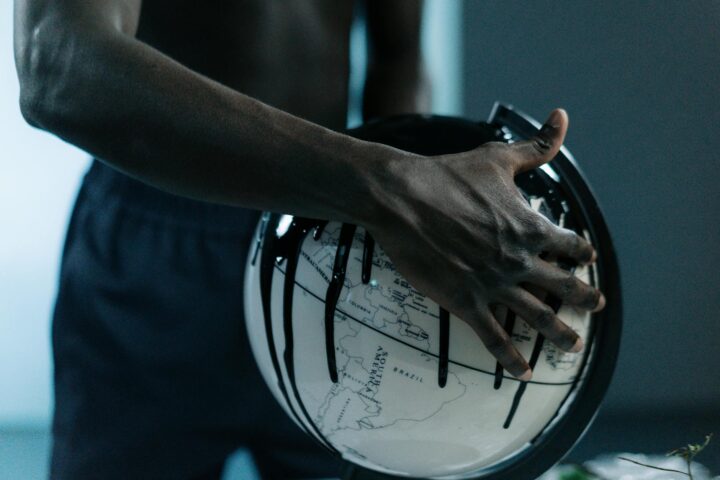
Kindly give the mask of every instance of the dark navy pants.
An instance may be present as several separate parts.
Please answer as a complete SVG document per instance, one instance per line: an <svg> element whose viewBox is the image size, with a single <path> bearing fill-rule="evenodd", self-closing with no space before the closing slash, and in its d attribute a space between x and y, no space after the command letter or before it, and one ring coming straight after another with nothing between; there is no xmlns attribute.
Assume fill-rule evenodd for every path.
<svg viewBox="0 0 720 480"><path fill-rule="evenodd" d="M337 476L341 465L295 426L269 392L256 367L246 335L243 311L243 274L248 248L260 213L256 211L208 204L170 195L136 181L96 161L85 177L72 214L63 254L59 291L54 315L52 333L55 368L55 402L51 477L59 479L168 479L217 478L227 456L238 447L248 447L263 478L277 479Z"/></svg>

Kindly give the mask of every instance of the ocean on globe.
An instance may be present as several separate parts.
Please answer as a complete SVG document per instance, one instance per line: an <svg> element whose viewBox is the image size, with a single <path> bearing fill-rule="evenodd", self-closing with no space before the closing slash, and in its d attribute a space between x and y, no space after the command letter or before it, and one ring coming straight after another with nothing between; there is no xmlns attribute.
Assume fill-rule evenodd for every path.
<svg viewBox="0 0 720 480"><path fill-rule="evenodd" d="M533 367L533 380L523 383L503 370L469 325L440 307L406 281L368 231L355 225L264 213L248 257L245 276L245 316L251 344L259 368L274 396L297 425L329 450L355 465L393 476L421 478L476 478L518 458L562 419L592 367L596 336L596 315L564 305L552 296L545 299L559 317L582 337L587 347L580 353L564 353L509 310L498 312L515 346ZM581 213L576 212L551 170L527 173L518 183L531 207L554 223L572 229L593 241ZM560 264L586 283L601 287L597 267ZM578 438L591 416L586 415L572 441ZM591 415L598 404L592 399Z"/></svg>

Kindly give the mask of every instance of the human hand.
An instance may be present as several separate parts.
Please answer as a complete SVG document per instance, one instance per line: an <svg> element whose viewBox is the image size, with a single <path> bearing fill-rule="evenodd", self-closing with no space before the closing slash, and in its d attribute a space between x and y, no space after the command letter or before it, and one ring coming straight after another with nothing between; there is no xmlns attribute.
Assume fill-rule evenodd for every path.
<svg viewBox="0 0 720 480"><path fill-rule="evenodd" d="M536 296L539 290L552 294L567 304L593 311L603 309L605 302L602 293L578 279L571 273L541 258L567 258L581 264L594 263L596 256L592 245L572 231L558 227L530 208L514 182L514 175L546 164L558 153L567 131L568 119L564 110L555 109L537 136L530 140L511 144L491 142L464 153L432 157L400 153L376 179L375 190L380 212L367 227L394 263L400 273L414 286L471 326L491 353L508 372L522 380L529 380L532 374L529 365L513 345L509 336L493 313L494 307L506 306L564 351L577 352L584 348L581 338L557 317L554 311Z"/></svg>

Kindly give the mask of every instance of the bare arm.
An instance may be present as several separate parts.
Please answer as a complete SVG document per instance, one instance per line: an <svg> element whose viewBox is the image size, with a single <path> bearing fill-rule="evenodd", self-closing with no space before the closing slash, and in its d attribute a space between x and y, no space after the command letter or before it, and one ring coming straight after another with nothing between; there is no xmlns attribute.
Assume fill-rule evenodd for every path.
<svg viewBox="0 0 720 480"><path fill-rule="evenodd" d="M28 121L80 147L125 173L174 193L210 201L253 208L358 222L366 211L356 212L356 205L371 205L365 200L368 192L361 173L372 159L389 148L353 139L293 116L226 87L187 68L135 38L140 6L140 0L15 0L15 55L21 87L21 108Z"/></svg>
<svg viewBox="0 0 720 480"><path fill-rule="evenodd" d="M216 202L360 224L369 229L411 283L473 327L488 349L510 373L527 379L532 372L489 309L491 305L505 304L564 350L581 349L580 338L522 285L539 286L571 304L588 309L603 308L602 293L539 258L541 251L586 262L594 260L594 250L583 238L553 225L526 205L513 183L514 174L549 162L560 149L569 123L565 112L556 109L537 138L511 145L492 143L462 154L423 158L373 143L359 141L282 112L195 73L134 38L141 0L15 0L15 55L21 87L21 108L28 121L82 148L124 172L170 192ZM412 92L395 103L374 100L384 93L372 85L381 65L381 52L375 50L365 111L382 114L411 108L419 96ZM402 92L404 66L396 71L397 94ZM371 35L377 46L383 36Z"/></svg>

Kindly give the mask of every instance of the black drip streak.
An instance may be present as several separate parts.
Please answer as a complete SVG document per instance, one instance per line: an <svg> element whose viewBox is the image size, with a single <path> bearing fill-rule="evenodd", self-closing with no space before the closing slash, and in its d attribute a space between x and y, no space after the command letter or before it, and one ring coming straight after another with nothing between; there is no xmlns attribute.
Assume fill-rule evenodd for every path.
<svg viewBox="0 0 720 480"><path fill-rule="evenodd" d="M362 260L362 277L361 279L363 284L368 284L370 281L372 265L372 261L375 243L373 237L366 230L364 240L364 244Z"/></svg>
<svg viewBox="0 0 720 480"><path fill-rule="evenodd" d="M337 304L343 285L346 273L347 264L356 226L349 224L343 224L338 242L333 269L332 277L327 290L325 302L325 339L328 368L331 380L334 384L338 382L338 378L335 353L334 340L334 317Z"/></svg>
<svg viewBox="0 0 720 480"><path fill-rule="evenodd" d="M581 373L585 369L591 350L591 346L594 340L594 333L596 324L594 324L587 338L586 347L584 351L582 362L579 372L575 377L568 392L563 400L560 404L560 406L553 416L542 430L536 434L537 435L530 440L530 444L534 444L536 440L542 436L548 427L555 419L558 415L560 410L577 386L577 385L581 378ZM593 278L593 266L590 266L590 278ZM560 263L562 267L562 262L560 262Z"/></svg>
<svg viewBox="0 0 720 480"><path fill-rule="evenodd" d="M512 338L515 322L516 316L514 312L508 311L504 325L504 329L510 338ZM495 378L494 383L494 389L500 389L504 375L502 365L498 362L496 362Z"/></svg>
<svg viewBox="0 0 720 480"><path fill-rule="evenodd" d="M277 250L277 237L273 234L271 234L269 226L272 222L267 222L262 242L263 244L260 267L260 279L261 299L264 318L265 331L270 355L274 371L278 380L278 386L282 394L285 401L299 425L309 434L299 416L290 401L288 393L283 382L275 343L273 338L271 314L271 299L270 295L272 284L275 256L275 250ZM274 215L271 219L277 220L278 217Z"/></svg>
<svg viewBox="0 0 720 480"><path fill-rule="evenodd" d="M300 253L304 239L313 226L306 221L299 220L293 222L282 240L287 239L287 261L283 295L283 317L285 341L284 360L289 381L295 398L306 420L323 444L331 450L335 450L323 435L312 420L300 396L296 381L294 367L294 344L292 312L293 308L294 284Z"/></svg>
<svg viewBox="0 0 720 480"><path fill-rule="evenodd" d="M438 355L439 360L438 375L438 386L443 389L447 383L450 343L450 313L440 306L440 343ZM372 259L375 248L375 240L366 229L365 234L365 239L363 248L362 267L362 281L366 286L370 281L370 277L372 273Z"/></svg>
<svg viewBox="0 0 720 480"><path fill-rule="evenodd" d="M438 384L440 388L444 388L447 382L449 358L449 312L440 306L439 313L440 325L439 348L439 357ZM374 239L366 229L364 239L364 245L362 257L362 270L361 279L363 284L368 284L371 279L372 262L375 243Z"/></svg>
<svg viewBox="0 0 720 480"><path fill-rule="evenodd" d="M260 261L260 288L265 330L272 364L278 381L278 386L293 416L305 432L317 440L327 449L334 453L340 454L321 433L304 405L297 387L294 366L294 339L292 313L296 272L303 243L309 232L314 229L312 238L318 241L328 221L307 219L296 217L281 237L277 235L274 227L280 217L274 214L266 224L262 239L262 251ZM325 301L325 341L328 370L332 382L337 384L338 380L334 340L334 316L346 274L347 265L356 227L351 224L343 224L338 241L331 280L328 286ZM283 325L285 340L285 349L283 354L287 375L293 395L306 422L301 421L301 416L290 400L290 395L282 379L282 373L273 333L271 311L271 297L274 266L287 260L286 265L283 292ZM448 369L449 331L449 315L446 310L440 309L440 364L438 378L440 387L445 387ZM363 255L363 267L362 278L364 284L370 281L374 240L366 231ZM306 425L310 425L315 435L310 434Z"/></svg>
<svg viewBox="0 0 720 480"><path fill-rule="evenodd" d="M439 359L438 384L440 388L444 388L447 382L449 358L449 332L450 334L449 312L440 306L439 313L440 326L439 351Z"/></svg>
<svg viewBox="0 0 720 480"><path fill-rule="evenodd" d="M326 440L310 417L301 399L296 385L294 371L292 321L292 299L294 288L288 288L288 277L293 286L300 246L311 226L310 221L294 221L287 233L280 238L274 233L272 226L275 222L268 222L263 238L263 245L260 270L260 285L266 335L270 354L274 370L278 380L278 385L285 401L297 422L307 434L318 440L321 445L333 453L340 453ZM285 289L283 298L284 324L284 331L286 338L286 347L284 353L284 358L289 379L296 399L308 423L313 429L317 436L311 434L290 401L289 395L282 378L278 357L273 336L271 312L271 294L274 266L275 262L280 262L287 258ZM271 217L277 221L277 216Z"/></svg>
<svg viewBox="0 0 720 480"><path fill-rule="evenodd" d="M509 413L503 425L504 430L509 428L519 406L521 400L527 388L528 382L521 382L514 396ZM542 334L538 333L529 362L530 368L534 369L536 365L544 343L544 337ZM546 303L556 314L562 305L562 301L555 296L549 295L546 300Z"/></svg>
<svg viewBox="0 0 720 480"><path fill-rule="evenodd" d="M313 235L313 239L316 241L320 239L323 231L326 226L329 222L326 220L321 220L317 222Z"/></svg>
<svg viewBox="0 0 720 480"><path fill-rule="evenodd" d="M340 231L333 269L332 277L325 296L325 348L328 365L328 372L333 383L338 382L337 365L335 358L335 313L345 277L350 251L357 226L344 223ZM444 309L440 307L440 339L438 375L438 385L443 389L447 383L450 345L450 314ZM371 281L373 262L373 255L375 251L375 240L366 229L363 244L361 280L363 284L367 284ZM327 225L326 221L314 224L313 240L319 240L323 230ZM294 281L295 275L294 271L290 278Z"/></svg>
<svg viewBox="0 0 720 480"><path fill-rule="evenodd" d="M295 218L286 232L279 238L272 227L279 217L273 216L274 221L268 222L263 238L260 276L262 303L270 354L281 392L296 419L307 433L307 429L290 401L288 392L283 382L278 357L273 338L271 315L271 293L274 264L287 260L284 283L283 300L283 324L286 344L283 357L294 396L307 422L313 429L321 444L332 451L337 452L320 432L307 411L301 399L296 383L294 363L292 308L296 273L302 245L308 233L313 230L313 239L318 241L328 221ZM326 293L324 318L327 365L331 381L337 384L338 378L334 340L334 317L346 274L347 265L354 236L357 226L343 223L338 241L331 279ZM439 306L439 319L440 323L438 385L443 389L447 383L449 359L449 312ZM362 281L365 285L370 282L375 241L366 230L362 260ZM520 382L503 427L509 429L529 382ZM538 333L529 362L531 370L537 363L545 340L542 334ZM563 303L555 296L549 296L546 303L557 313ZM503 377L503 369L498 363L495 373L494 387L499 390ZM516 318L514 313L509 312L504 327L511 335Z"/></svg>

